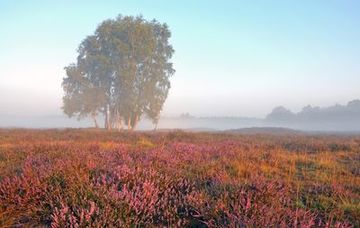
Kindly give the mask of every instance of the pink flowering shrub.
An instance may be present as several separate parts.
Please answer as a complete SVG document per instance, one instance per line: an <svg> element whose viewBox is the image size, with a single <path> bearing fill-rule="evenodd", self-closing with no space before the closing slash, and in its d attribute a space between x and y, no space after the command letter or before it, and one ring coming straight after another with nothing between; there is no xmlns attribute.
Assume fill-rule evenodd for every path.
<svg viewBox="0 0 360 228"><path fill-rule="evenodd" d="M41 131L29 130L0 130L0 227L26 226L67 227L128 227L133 226L152 227L360 227L360 175L356 171L360 166L360 137L306 136L237 135L172 132L166 133L124 133L89 130L45 130Z"/></svg>

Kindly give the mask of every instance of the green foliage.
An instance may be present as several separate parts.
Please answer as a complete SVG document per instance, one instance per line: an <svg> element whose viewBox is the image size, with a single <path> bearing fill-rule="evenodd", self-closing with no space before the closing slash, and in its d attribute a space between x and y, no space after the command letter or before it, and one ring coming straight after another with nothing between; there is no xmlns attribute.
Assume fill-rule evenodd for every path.
<svg viewBox="0 0 360 228"><path fill-rule="evenodd" d="M161 109L167 97L170 86L169 77L175 72L170 60L174 51L168 40L171 34L166 24L161 24L155 20L147 21L140 16L136 17L128 16L119 16L114 20L106 20L99 25L94 34L85 38L79 46L77 62L66 67L66 75L62 85L65 92L63 110L69 117L76 115L80 118L90 115L94 118L100 113L104 113L106 128L121 127L123 121L128 124L128 128L134 128L144 114L155 123L157 123Z"/></svg>

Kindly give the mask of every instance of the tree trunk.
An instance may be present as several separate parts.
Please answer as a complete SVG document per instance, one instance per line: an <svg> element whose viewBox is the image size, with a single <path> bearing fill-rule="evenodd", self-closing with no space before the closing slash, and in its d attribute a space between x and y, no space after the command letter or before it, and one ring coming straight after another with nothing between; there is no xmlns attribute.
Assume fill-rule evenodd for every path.
<svg viewBox="0 0 360 228"><path fill-rule="evenodd" d="M136 127L138 123L139 119L138 115L136 114L133 121L132 125L132 129L133 131Z"/></svg>
<svg viewBox="0 0 360 228"><path fill-rule="evenodd" d="M128 117L127 124L127 126L128 130L132 130L131 123L131 117Z"/></svg>
<svg viewBox="0 0 360 228"><path fill-rule="evenodd" d="M159 114L156 118L155 116L155 119L153 123L154 123L154 129L152 130L156 131L158 127L158 124L160 119L160 115Z"/></svg>
<svg viewBox="0 0 360 228"><path fill-rule="evenodd" d="M152 130L156 131L158 126L158 120L155 124L154 129Z"/></svg>
<svg viewBox="0 0 360 228"><path fill-rule="evenodd" d="M104 119L105 117L104 122L104 128L107 129L108 128L107 123L108 125L108 118L107 111L105 111L105 115Z"/></svg>
<svg viewBox="0 0 360 228"><path fill-rule="evenodd" d="M119 118L117 122L117 127L118 131L121 131L123 127L121 118Z"/></svg>
<svg viewBox="0 0 360 228"><path fill-rule="evenodd" d="M92 114L92 116L95 126L95 128L99 128L98 121L97 123L96 115L94 114Z"/></svg>
<svg viewBox="0 0 360 228"><path fill-rule="evenodd" d="M123 127L122 123L122 119L118 110L116 108L115 115L115 124L118 131L121 131Z"/></svg>
<svg viewBox="0 0 360 228"><path fill-rule="evenodd" d="M112 128L111 123L111 117L110 108L108 104L107 106L107 111L108 115L107 113L108 117L108 125L107 123L108 127L108 130L111 130L111 126Z"/></svg>
<svg viewBox="0 0 360 228"><path fill-rule="evenodd" d="M109 105L107 104L105 112L105 127L107 130L111 130L110 115Z"/></svg>

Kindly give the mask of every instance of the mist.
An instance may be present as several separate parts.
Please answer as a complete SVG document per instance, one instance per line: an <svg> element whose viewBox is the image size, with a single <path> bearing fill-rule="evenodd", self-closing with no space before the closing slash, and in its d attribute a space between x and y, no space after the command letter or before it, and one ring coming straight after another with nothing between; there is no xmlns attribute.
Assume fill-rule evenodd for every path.
<svg viewBox="0 0 360 228"><path fill-rule="evenodd" d="M106 19L115 17L120 13L135 15L141 14L147 19L158 18L168 24L172 34L170 41L175 50L172 60L176 73L170 78L171 88L160 115L159 128L195 128L220 130L247 127L279 126L303 130L352 131L359 131L357 114L349 118L348 114L340 112L337 117L328 118L327 111L320 112L316 118L307 116L302 112L302 108L309 105L326 109L337 104L346 106L349 101L359 99L360 69L358 62L360 50L360 31L356 22L360 19L354 3L317 2L272 4L268 3L257 4L228 2L228 4L201 1L186 8L178 5L158 4L156 8L146 3L93 3L85 5L76 2L69 10L68 4L33 3L13 4L1 3L1 11L0 18L3 23L3 35L0 39L0 60L2 64L0 68L0 127L54 128L75 127L92 127L91 121L87 119L79 121L75 118L69 119L62 111L64 91L61 86L62 81L66 74L63 68L76 60L79 43L87 36L93 33L100 22ZM268 118L273 109L281 105L291 111L293 118L283 120ZM139 125L139 129L153 129L153 124L144 117ZM191 118L179 118L184 113L190 113Z"/></svg>
<svg viewBox="0 0 360 228"><path fill-rule="evenodd" d="M162 116L159 121L156 127L161 130L180 129L194 131L216 131L231 130L245 128L262 128L267 127L286 128L308 132L335 132L360 133L360 100L354 100L342 105L338 104L326 107L306 106L299 112L293 112L283 106L275 107L265 118L253 117L229 116L194 116L188 113L184 113L177 115ZM60 113L49 115L43 115L39 113L34 113L31 115L23 113L13 114L4 114L0 115L0 127L25 128L86 128L93 127L93 122L89 119L78 120L75 118L70 119L66 115L59 112ZM139 122L138 130L153 130L155 127L151 120L144 118ZM104 122L100 120L100 125L104 125Z"/></svg>

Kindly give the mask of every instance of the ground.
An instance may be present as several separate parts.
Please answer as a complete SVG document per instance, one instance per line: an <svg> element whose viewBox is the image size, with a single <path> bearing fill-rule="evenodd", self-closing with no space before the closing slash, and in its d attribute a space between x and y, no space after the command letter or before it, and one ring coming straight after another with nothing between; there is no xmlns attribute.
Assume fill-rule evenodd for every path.
<svg viewBox="0 0 360 228"><path fill-rule="evenodd" d="M360 136L300 135L291 134L285 135L255 134L245 135L211 133L159 132L109 132L98 130L14 130L2 129L0 133L0 226L99 227L109 226L124 227L134 226L201 227L267 227L271 226L290 227L327 227L331 226L344 227L360 227Z"/></svg>

